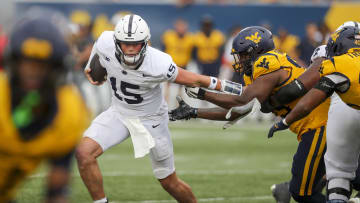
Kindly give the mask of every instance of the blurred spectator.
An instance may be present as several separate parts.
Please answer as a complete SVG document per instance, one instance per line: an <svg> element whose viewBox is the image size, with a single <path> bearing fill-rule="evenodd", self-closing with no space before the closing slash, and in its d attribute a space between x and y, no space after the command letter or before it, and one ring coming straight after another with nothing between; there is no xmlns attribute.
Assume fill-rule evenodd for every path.
<svg viewBox="0 0 360 203"><path fill-rule="evenodd" d="M180 67L186 69L187 64L188 64L191 59L191 55L194 44L193 37L192 33L188 32L188 23L182 19L177 19L174 24L174 29L168 30L163 34L162 38L163 50L170 55L171 55L175 63Z"/></svg>
<svg viewBox="0 0 360 203"><path fill-rule="evenodd" d="M299 45L296 50L297 50L297 55L299 56L298 60L299 64L305 67L307 67L309 64L311 56L315 48L320 45L322 40L322 36L318 29L317 25L315 23L311 22L307 24L306 25L306 35L301 41Z"/></svg>
<svg viewBox="0 0 360 203"><path fill-rule="evenodd" d="M223 52L223 48L225 40L223 33L218 30L214 29L214 24L212 18L207 15L202 18L201 23L201 30L195 34L194 38L195 44L194 52L194 57L196 61L201 74L211 76L217 77L218 76L221 63L221 60Z"/></svg>
<svg viewBox="0 0 360 203"><path fill-rule="evenodd" d="M239 32L241 31L242 27L238 25L236 25L232 27L229 34L229 37L224 47L224 52L222 60L222 65L220 69L219 78L222 79L226 79L228 80L235 79L236 82L240 82L242 78L242 77L239 76L239 74L234 74L234 71L232 66L234 62L233 54L232 56L231 53L233 40L238 33Z"/></svg>
<svg viewBox="0 0 360 203"><path fill-rule="evenodd" d="M280 27L278 31L278 35L276 36L274 35L273 37L276 49L281 52L283 53L287 53L290 57L295 58L297 58L296 52L295 50L298 45L299 45L300 41L298 37L294 35L289 34L287 30L283 27Z"/></svg>
<svg viewBox="0 0 360 203"><path fill-rule="evenodd" d="M173 59L173 60L177 66L186 69L186 68L188 64L191 59L191 55L194 44L193 38L193 34L189 32L188 31L188 24L185 20L181 19L177 19L174 24L174 29L167 30L163 35L162 38L162 43L164 52L168 53ZM167 93L165 94L166 96L167 101L168 100L169 82L168 84Z"/></svg>
<svg viewBox="0 0 360 203"><path fill-rule="evenodd" d="M74 66L75 70L82 70L85 66L90 55L92 47L93 41L94 41L91 35L91 18L90 14L86 11L80 10L76 10L71 14L70 18L71 22L77 26L77 32L75 33L74 40L75 49L74 50L77 61L76 65Z"/></svg>
<svg viewBox="0 0 360 203"><path fill-rule="evenodd" d="M105 14L100 14L98 15L97 15L94 21L92 28L92 38L95 39L96 39L100 36L103 31L109 30L113 30L114 27Z"/></svg>
<svg viewBox="0 0 360 203"><path fill-rule="evenodd" d="M4 31L3 32L2 25L0 25L0 71L3 70L3 60L5 48L8 42L8 38Z"/></svg>
<svg viewBox="0 0 360 203"><path fill-rule="evenodd" d="M72 77L76 85L80 87L81 92L84 96L86 101L94 116L98 114L108 107L110 103L110 91L108 83L99 87L89 84L83 73L83 69L84 69L90 56L94 40L93 39L91 31L92 29L92 24L91 17L87 11L80 10L76 10L71 14L70 18L71 22L75 25L75 30L73 42L73 54L75 55L76 61ZM105 26L100 24L103 23L107 24L108 20L100 16L99 20L100 22L97 33L99 35L102 28L103 30Z"/></svg>
<svg viewBox="0 0 360 203"><path fill-rule="evenodd" d="M321 22L319 26L319 30L322 36L322 43L320 44L326 44L331 34L331 32L329 28L325 22Z"/></svg>
<svg viewBox="0 0 360 203"><path fill-rule="evenodd" d="M196 1L194 0L177 0L176 5L181 8L186 7L191 5Z"/></svg>
<svg viewBox="0 0 360 203"><path fill-rule="evenodd" d="M112 15L111 19L111 23L113 26L112 30L113 30L120 19L126 15L131 14L131 12L129 11L120 11L116 12L116 13Z"/></svg>

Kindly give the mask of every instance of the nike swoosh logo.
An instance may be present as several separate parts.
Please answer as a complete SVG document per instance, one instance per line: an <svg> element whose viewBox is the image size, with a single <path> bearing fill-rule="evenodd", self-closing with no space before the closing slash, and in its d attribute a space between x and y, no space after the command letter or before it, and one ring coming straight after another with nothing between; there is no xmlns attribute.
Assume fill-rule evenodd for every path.
<svg viewBox="0 0 360 203"><path fill-rule="evenodd" d="M152 128L155 128L159 126L161 124L156 124L158 125L152 125Z"/></svg>

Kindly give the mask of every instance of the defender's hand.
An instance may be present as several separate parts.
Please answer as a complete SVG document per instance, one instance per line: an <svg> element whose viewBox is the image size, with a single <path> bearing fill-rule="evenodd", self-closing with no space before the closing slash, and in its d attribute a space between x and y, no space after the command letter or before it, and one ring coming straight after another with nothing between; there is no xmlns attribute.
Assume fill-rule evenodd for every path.
<svg viewBox="0 0 360 203"><path fill-rule="evenodd" d="M185 91L187 95L191 98L200 99L200 100L204 100L205 92L207 92L203 89L198 87L185 87Z"/></svg>
<svg viewBox="0 0 360 203"><path fill-rule="evenodd" d="M194 108L185 103L181 97L179 96L176 97L176 98L179 104L179 106L175 109L171 110L168 114L169 114L169 119L170 121L183 120L183 119L188 120L192 118L196 118L197 116L197 108Z"/></svg>
<svg viewBox="0 0 360 203"><path fill-rule="evenodd" d="M286 119L282 119L282 120L274 124L271 128L268 133L268 138L274 137L273 136L273 135L276 131L285 130L289 128L289 127L285 122L284 120Z"/></svg>

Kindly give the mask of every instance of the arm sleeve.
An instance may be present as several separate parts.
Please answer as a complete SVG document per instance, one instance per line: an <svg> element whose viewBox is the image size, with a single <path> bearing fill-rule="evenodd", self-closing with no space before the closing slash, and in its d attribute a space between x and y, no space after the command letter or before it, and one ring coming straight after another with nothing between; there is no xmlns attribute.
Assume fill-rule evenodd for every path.
<svg viewBox="0 0 360 203"><path fill-rule="evenodd" d="M307 91L303 84L300 80L299 80L296 79L291 82L278 90L273 96L273 99L278 103L281 105L287 104L303 96L307 93Z"/></svg>
<svg viewBox="0 0 360 203"><path fill-rule="evenodd" d="M166 54L167 55L163 57L163 60L161 66L163 67L162 70L163 81L167 81L174 82L178 74L178 67L172 59L170 55Z"/></svg>

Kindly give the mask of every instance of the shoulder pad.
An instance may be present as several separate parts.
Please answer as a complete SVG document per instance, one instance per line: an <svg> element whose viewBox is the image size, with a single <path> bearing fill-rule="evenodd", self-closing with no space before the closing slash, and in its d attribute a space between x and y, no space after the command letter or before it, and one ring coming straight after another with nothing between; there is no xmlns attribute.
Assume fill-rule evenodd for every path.
<svg viewBox="0 0 360 203"><path fill-rule="evenodd" d="M261 56L254 62L253 69L253 79L255 79L261 76L262 75L270 73L280 69L280 63L277 55L268 53Z"/></svg>

